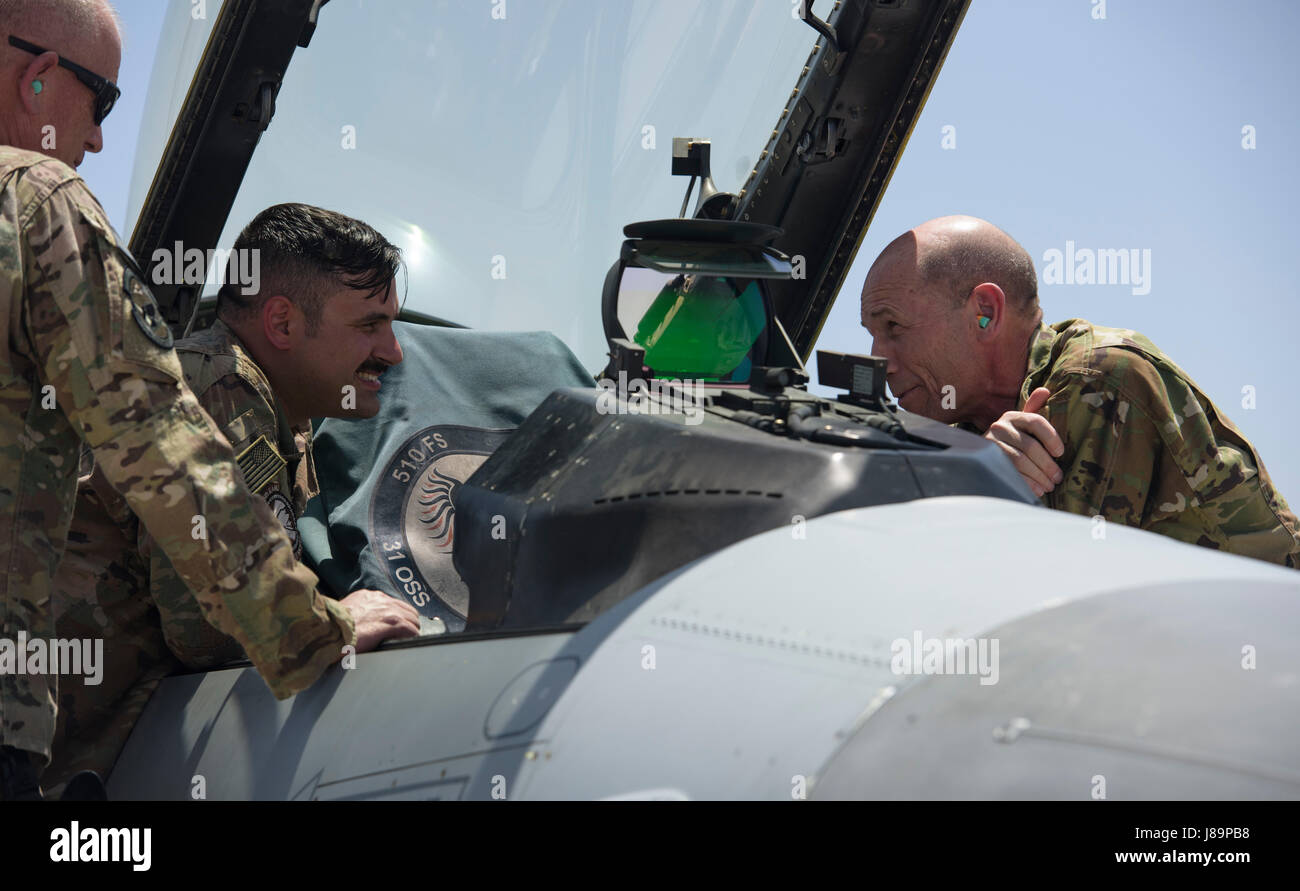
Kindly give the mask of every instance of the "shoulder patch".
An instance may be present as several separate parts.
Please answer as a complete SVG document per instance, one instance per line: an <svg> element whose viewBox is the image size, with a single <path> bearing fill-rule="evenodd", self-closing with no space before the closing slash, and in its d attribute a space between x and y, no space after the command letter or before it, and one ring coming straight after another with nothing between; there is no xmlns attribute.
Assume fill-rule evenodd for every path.
<svg viewBox="0 0 1300 891"><path fill-rule="evenodd" d="M266 492L265 498L269 507L283 527L293 547L295 560L302 562L302 545L301 536L297 527L297 518L293 507L289 500L276 486Z"/></svg>
<svg viewBox="0 0 1300 891"><path fill-rule="evenodd" d="M257 494L278 476L279 472L288 463L263 434L257 438L251 445L237 456L236 461L251 492Z"/></svg>
<svg viewBox="0 0 1300 891"><path fill-rule="evenodd" d="M173 335L149 291L132 268L126 265L123 270L123 288L131 305L132 316L139 328L149 340L161 348L170 349L174 344Z"/></svg>

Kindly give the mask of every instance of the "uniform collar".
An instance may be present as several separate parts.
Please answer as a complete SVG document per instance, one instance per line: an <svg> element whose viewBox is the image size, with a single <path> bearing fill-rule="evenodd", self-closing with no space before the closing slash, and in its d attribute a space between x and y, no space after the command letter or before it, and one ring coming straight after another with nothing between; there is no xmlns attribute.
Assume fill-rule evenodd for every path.
<svg viewBox="0 0 1300 891"><path fill-rule="evenodd" d="M1053 348L1060 333L1055 327L1049 325L1041 320L1039 326L1030 338L1026 375L1020 394L1020 405L1023 406L1028 399L1029 394L1045 380L1050 367Z"/></svg>
<svg viewBox="0 0 1300 891"><path fill-rule="evenodd" d="M291 460L300 452L295 436L301 436L306 449L310 451L312 430L309 423L304 429L292 426L271 386L269 379L254 359L235 331L220 319L216 319L209 330L228 342L232 351L245 369L254 375L257 383L275 412L277 432L277 445L282 455Z"/></svg>

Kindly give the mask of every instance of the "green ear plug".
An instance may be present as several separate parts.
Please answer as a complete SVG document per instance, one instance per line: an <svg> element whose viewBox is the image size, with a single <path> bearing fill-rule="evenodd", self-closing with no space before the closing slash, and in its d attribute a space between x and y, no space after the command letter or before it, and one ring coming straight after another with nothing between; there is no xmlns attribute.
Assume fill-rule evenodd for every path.
<svg viewBox="0 0 1300 891"><path fill-rule="evenodd" d="M978 319L979 326L983 329L987 327L991 320L991 318L987 316L980 316Z"/></svg>

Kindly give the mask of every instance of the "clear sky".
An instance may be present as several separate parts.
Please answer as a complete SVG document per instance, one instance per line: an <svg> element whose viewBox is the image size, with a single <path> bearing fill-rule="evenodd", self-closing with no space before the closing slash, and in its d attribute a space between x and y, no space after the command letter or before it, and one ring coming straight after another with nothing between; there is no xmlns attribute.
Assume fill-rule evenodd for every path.
<svg viewBox="0 0 1300 891"><path fill-rule="evenodd" d="M1041 298L1048 321L1075 317L1143 332L1178 362L1255 444L1280 491L1300 507L1300 429L1296 339L1300 324L1295 254L1300 68L1292 44L1300 24L1300 5L1288 0L1250 0L1228 5L1201 0L1107 0L1103 20L1098 0L974 0L817 346L866 354L871 341L858 323L858 299L867 268L887 242L921 221L949 213L970 213L993 221L1025 245L1039 270ZM133 154L148 80L167 4L191 0L115 0L126 29L121 101L105 125L106 152L88 156L81 171L119 228L124 228ZM1046 252L1065 251L1071 242L1076 250L1138 250L1145 280L1121 284L1048 284L1044 279Z"/></svg>
<svg viewBox="0 0 1300 891"><path fill-rule="evenodd" d="M129 239L129 230L125 229L128 197L137 137L145 108L146 93L161 33L164 13L170 0L111 0L121 16L124 32L123 59L117 82L123 94L103 126L105 150L98 154L87 154L79 171L107 212L114 226Z"/></svg>
<svg viewBox="0 0 1300 891"><path fill-rule="evenodd" d="M859 297L868 266L890 240L924 220L950 213L968 213L997 223L1025 246L1038 268L1041 300L1048 322L1075 317L1143 332L1180 365L1256 446L1278 490L1300 508L1300 349L1300 301L1296 282L1300 63L1293 42L1300 29L1300 5L1290 0L1244 0L1227 6L1202 0L1109 0L1104 21L1092 19L1093 0L974 0L818 342L820 348L866 354L871 342L859 322ZM1078 248L1150 250L1150 287L1044 284L1044 252L1065 250L1069 240ZM1255 149L1243 148L1242 127L1255 127ZM944 126L954 127L956 149L943 148ZM1243 408L1243 387L1254 387L1255 408Z"/></svg>

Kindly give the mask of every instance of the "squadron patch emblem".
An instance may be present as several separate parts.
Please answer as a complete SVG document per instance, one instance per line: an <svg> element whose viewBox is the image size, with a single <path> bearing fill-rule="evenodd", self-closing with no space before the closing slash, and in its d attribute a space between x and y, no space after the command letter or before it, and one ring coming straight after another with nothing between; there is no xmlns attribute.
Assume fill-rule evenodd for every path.
<svg viewBox="0 0 1300 891"><path fill-rule="evenodd" d="M155 302L151 293L130 268L124 268L123 287L132 307L132 316L139 328L150 341L165 349L173 348L174 342L172 333Z"/></svg>
<svg viewBox="0 0 1300 891"><path fill-rule="evenodd" d="M370 542L373 555L391 581L390 591L402 594L424 617L441 619L449 631L463 631L468 610L469 591L454 568L452 560L455 542L455 492L513 431L451 426L431 426L414 434L388 457L388 462L371 498Z"/></svg>
<svg viewBox="0 0 1300 891"><path fill-rule="evenodd" d="M265 498L274 515L283 527L293 547L295 560L302 562L302 543L296 522L296 514L290 500L277 487L266 493Z"/></svg>

